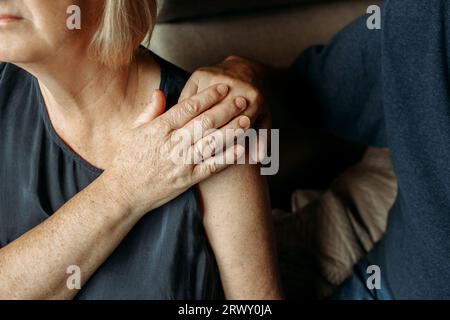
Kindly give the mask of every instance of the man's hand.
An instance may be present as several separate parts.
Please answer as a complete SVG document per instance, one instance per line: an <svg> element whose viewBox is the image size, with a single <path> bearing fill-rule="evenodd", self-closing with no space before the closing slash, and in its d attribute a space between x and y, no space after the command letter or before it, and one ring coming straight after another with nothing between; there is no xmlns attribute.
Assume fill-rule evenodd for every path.
<svg viewBox="0 0 450 320"><path fill-rule="evenodd" d="M180 102L212 86L220 83L229 85L231 90L229 95L225 100L231 100L238 96L243 97L247 100L249 106L243 114L249 117L256 128L260 128L269 129L271 125L271 119L265 96L266 89L269 78L268 68L254 61L236 56L231 56L220 64L212 67L206 67L198 69L192 76L186 85L180 97Z"/></svg>

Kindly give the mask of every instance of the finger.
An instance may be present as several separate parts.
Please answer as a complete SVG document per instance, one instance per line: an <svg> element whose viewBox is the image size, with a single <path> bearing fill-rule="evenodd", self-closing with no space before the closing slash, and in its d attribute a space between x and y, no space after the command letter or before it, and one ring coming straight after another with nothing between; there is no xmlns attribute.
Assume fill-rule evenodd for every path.
<svg viewBox="0 0 450 320"><path fill-rule="evenodd" d="M192 177L195 183L196 184L202 181L207 179L213 175L218 173L235 164L239 159L245 155L245 148L239 145L233 145L224 152L219 154L204 161L200 163L194 167Z"/></svg>
<svg viewBox="0 0 450 320"><path fill-rule="evenodd" d="M164 94L161 90L155 90L153 94L150 102L140 115L137 118L133 124L133 129L147 124L157 117L161 115L165 111L166 101Z"/></svg>
<svg viewBox="0 0 450 320"><path fill-rule="evenodd" d="M198 93L198 88L199 90L198 84L198 80L196 74L194 73L190 78L183 89L180 95L178 102L180 102L187 99L192 97Z"/></svg>
<svg viewBox="0 0 450 320"><path fill-rule="evenodd" d="M220 129L231 121L236 117L244 112L248 106L247 100L242 97L238 97L231 101L224 101L220 104L208 110L191 121L183 128L190 132L193 138L192 143L194 143L206 136L212 129Z"/></svg>
<svg viewBox="0 0 450 320"><path fill-rule="evenodd" d="M193 150L191 154L195 157L193 163L198 163L198 162L209 158L222 152L235 144L236 138L239 138L245 135L246 131L250 128L251 124L250 119L246 115L235 119L219 130L217 130L206 136L198 141L191 147Z"/></svg>
<svg viewBox="0 0 450 320"><path fill-rule="evenodd" d="M219 84L208 88L190 98L179 103L164 114L160 118L168 124L173 130L181 128L187 124L190 121L199 115L222 101L229 93L229 87L223 84Z"/></svg>
<svg viewBox="0 0 450 320"><path fill-rule="evenodd" d="M251 140L248 148L249 150L249 157L250 161L254 164L258 163L261 164L266 164L265 161L269 144L268 138L267 131L263 131L259 130L259 132L257 136L257 139Z"/></svg>

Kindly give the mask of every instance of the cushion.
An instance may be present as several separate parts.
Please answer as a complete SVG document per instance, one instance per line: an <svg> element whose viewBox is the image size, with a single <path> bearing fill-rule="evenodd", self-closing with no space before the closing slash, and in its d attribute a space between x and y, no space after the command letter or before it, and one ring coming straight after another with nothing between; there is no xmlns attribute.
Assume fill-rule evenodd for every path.
<svg viewBox="0 0 450 320"><path fill-rule="evenodd" d="M186 0L160 0L158 4L159 10L159 21L164 22L184 19L196 17L202 17L209 16L213 14L234 13L249 10L260 9L277 6L284 6L292 4L305 3L317 3L331 0L244 0L246 1L238 0Z"/></svg>
<svg viewBox="0 0 450 320"><path fill-rule="evenodd" d="M309 46L327 42L331 36L348 23L359 16L365 14L369 4L373 4L373 0L355 1L322 2L315 5L296 5L289 7L272 8L267 10L217 16L209 18L186 20L168 23L158 23L154 31L152 39L152 49L164 58L189 71L201 66L216 64L228 55L234 54L252 58L276 66L288 66L302 50ZM197 0L193 2L203 2Z"/></svg>
<svg viewBox="0 0 450 320"><path fill-rule="evenodd" d="M386 229L389 210L394 203L397 193L397 181L391 165L389 151L384 149L369 148L361 161L341 174L328 189L322 192L299 190L294 193L292 199L292 212L274 211L275 226L282 279L288 298L327 298L348 277L352 274L353 266L370 251L381 238Z"/></svg>

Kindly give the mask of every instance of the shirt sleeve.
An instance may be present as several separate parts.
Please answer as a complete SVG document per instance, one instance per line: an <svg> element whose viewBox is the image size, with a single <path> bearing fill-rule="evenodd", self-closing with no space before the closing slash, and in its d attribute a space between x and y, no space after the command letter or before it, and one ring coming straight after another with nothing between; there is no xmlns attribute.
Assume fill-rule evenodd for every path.
<svg viewBox="0 0 450 320"><path fill-rule="evenodd" d="M299 56L290 68L291 87L295 88L295 93L307 108L312 108L319 125L334 134L350 141L361 144L382 147L386 146L386 137L382 93L381 46L382 30L370 30L366 24L369 14L361 17L341 31L325 46L316 46L308 49Z"/></svg>

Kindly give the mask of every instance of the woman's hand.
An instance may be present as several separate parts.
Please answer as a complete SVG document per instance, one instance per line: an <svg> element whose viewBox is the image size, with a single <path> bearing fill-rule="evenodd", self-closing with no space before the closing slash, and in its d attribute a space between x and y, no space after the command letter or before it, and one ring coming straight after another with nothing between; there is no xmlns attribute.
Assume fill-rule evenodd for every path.
<svg viewBox="0 0 450 320"><path fill-rule="evenodd" d="M165 105L165 99L162 91L155 91L152 101L146 111L140 115L131 129L124 133L120 143L119 151L112 164L102 176L105 187L110 189L112 199L119 201L131 212L137 212L139 216L166 203L182 193L192 186L229 166L230 161L223 161L223 157L236 160L244 151L232 145L222 153L209 156L205 151L201 156L201 161L185 161L181 163L174 160L180 148L180 143L188 143L186 147L190 156L188 160L203 150L200 146L208 146L213 148L212 144L216 140L211 140L209 136L196 136L194 132L194 124L200 125L203 133L214 128L223 130L230 129L247 129L251 126L250 119L246 116L240 116L248 107L247 101L241 97L232 97L228 95L230 91L228 85L217 84L187 99L180 102L165 113L156 117L164 111ZM180 142L180 134L189 138Z"/></svg>

